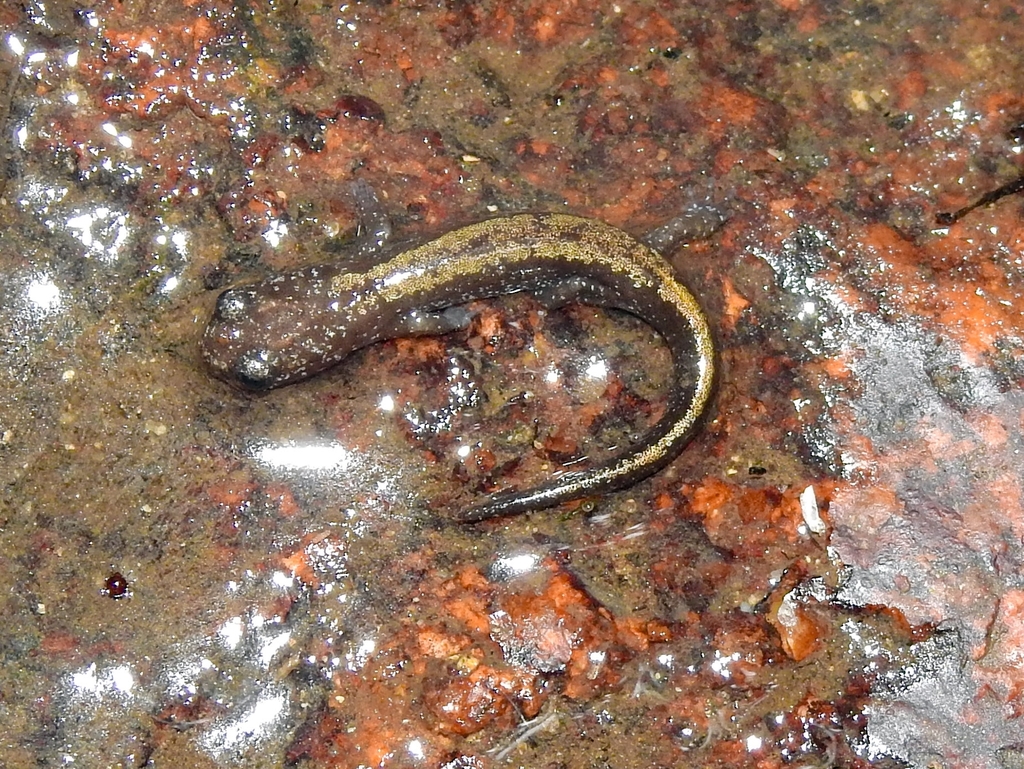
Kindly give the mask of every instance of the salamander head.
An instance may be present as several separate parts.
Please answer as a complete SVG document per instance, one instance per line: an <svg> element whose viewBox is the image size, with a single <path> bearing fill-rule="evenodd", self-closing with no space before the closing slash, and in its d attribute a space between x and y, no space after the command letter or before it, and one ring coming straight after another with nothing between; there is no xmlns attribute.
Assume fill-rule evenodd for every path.
<svg viewBox="0 0 1024 769"><path fill-rule="evenodd" d="M351 350L355 339L363 344L374 339L351 333L356 295L330 293L320 268L310 268L269 278L259 283L228 288L219 295L202 341L202 354L214 374L234 386L251 391L263 391L306 379L335 364ZM376 321L376 317L365 311L361 315Z"/></svg>
<svg viewBox="0 0 1024 769"><path fill-rule="evenodd" d="M215 309L202 339L202 353L206 362L218 377L243 389L257 391L269 389L284 382L278 371L280 367L279 357L270 347L269 333L265 327L261 329L258 319L264 314L260 308L261 300L255 287L238 287L224 290L216 300Z"/></svg>

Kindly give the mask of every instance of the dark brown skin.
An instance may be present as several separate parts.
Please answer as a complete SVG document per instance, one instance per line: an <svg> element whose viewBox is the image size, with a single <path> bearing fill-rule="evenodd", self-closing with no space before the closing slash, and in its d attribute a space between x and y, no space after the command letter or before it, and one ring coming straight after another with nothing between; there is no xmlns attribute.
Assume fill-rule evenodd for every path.
<svg viewBox="0 0 1024 769"><path fill-rule="evenodd" d="M628 487L665 466L683 449L696 428L712 391L714 352L709 326L698 304L661 256L620 230L594 220L555 214L536 214L496 219L456 230L362 273L343 273L337 266L318 266L276 276L254 285L231 288L221 294L202 342L203 355L216 375L246 390L264 390L300 381L336 364L355 349L396 337L442 333L464 327L470 318L456 307L472 300L529 290L550 307L576 301L624 310L646 321L665 339L677 372L664 416L628 452L587 470L567 473L530 490L500 492L460 514L459 521L472 522L545 508L570 500ZM696 382L684 387L685 375L696 363Z"/></svg>

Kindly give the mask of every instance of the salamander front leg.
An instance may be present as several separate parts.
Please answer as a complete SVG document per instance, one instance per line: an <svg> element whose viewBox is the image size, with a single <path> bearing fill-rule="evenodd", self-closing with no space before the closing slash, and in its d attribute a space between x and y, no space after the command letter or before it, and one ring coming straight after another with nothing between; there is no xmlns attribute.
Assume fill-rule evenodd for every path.
<svg viewBox="0 0 1024 769"><path fill-rule="evenodd" d="M410 310L395 320L393 337L439 335L467 328L472 320L473 314L464 307L455 306L436 311L417 309Z"/></svg>

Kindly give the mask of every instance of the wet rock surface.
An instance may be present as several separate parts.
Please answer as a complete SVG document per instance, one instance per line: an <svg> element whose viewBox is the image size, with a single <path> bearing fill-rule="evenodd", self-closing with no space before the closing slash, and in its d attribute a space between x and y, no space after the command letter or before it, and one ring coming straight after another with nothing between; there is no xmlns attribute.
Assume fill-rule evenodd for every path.
<svg viewBox="0 0 1024 769"><path fill-rule="evenodd" d="M0 9L2 102L0 433L1 765L111 767L865 766L1015 767L1021 762L1024 375L1024 199L1010 194L951 222L941 218L1021 176L1024 113L1021 9L1012 3L856 4L474 3L260 4L197 0L184 3L27 3ZM523 486L615 453L661 415L672 363L656 332L628 315L577 305L550 312L528 295L470 304L473 321L464 332L376 344L309 382L253 397L211 378L197 347L219 289L303 264L342 259L358 269L400 248L485 217L541 209L596 217L656 242L705 306L720 348L718 392L704 428L671 467L631 489L544 512L467 528L451 523L460 508L496 488Z"/></svg>

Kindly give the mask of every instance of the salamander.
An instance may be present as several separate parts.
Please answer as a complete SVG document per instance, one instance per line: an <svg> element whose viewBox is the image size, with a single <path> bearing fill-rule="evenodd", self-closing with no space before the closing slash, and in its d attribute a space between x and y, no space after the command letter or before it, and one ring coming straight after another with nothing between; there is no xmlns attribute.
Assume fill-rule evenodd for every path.
<svg viewBox="0 0 1024 769"><path fill-rule="evenodd" d="M714 348L708 321L696 300L661 255L624 232L600 221L559 214L526 214L494 219L457 229L362 272L347 272L338 266L318 265L272 276L256 284L231 287L220 294L202 341L203 356L215 375L243 389L258 391L298 382L331 367L359 348L396 337L443 333L466 327L472 317L459 306L474 300L530 290L549 308L573 301L619 309L639 317L660 334L671 352L675 373L664 415L628 450L589 469L567 472L535 487L494 493L458 515L459 521L472 522L546 508L575 499L625 488L660 470L680 453L695 431L711 395L714 376Z"/></svg>

